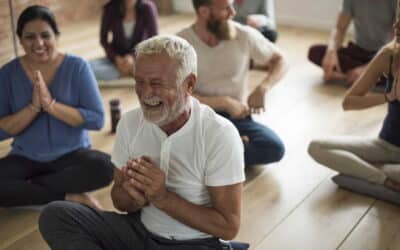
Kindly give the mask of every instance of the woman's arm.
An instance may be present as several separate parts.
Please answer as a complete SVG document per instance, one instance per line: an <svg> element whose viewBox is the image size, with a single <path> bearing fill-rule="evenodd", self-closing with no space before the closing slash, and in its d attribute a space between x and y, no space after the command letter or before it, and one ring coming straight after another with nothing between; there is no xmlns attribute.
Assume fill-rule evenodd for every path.
<svg viewBox="0 0 400 250"><path fill-rule="evenodd" d="M0 140L6 139L13 136L17 135L26 129L38 115L40 113L40 109L36 107L33 107L31 103L29 105L25 107L19 111L13 114L6 116L0 118ZM1 130L2 130L9 135L2 135Z"/></svg>
<svg viewBox="0 0 400 250"><path fill-rule="evenodd" d="M0 71L0 80L2 84L0 86L1 90L0 91L0 141L11 137L17 135L26 129L39 114L41 112L41 108L39 96L39 91L35 86L33 89L32 98L32 102L20 110L12 114L9 97L10 93L7 89L6 84L4 84L8 82L10 75L3 70Z"/></svg>
<svg viewBox="0 0 400 250"><path fill-rule="evenodd" d="M156 6L151 2L147 2L149 3L145 5L146 9L146 16L147 14L145 25L146 25L147 35L148 38L154 36L158 34L158 14Z"/></svg>
<svg viewBox="0 0 400 250"><path fill-rule="evenodd" d="M378 53L368 65L365 71L357 81L353 85L346 94L342 104L344 110L357 110L364 109L383 104L387 102L386 92L382 94L374 93L368 93L371 88L375 85L381 75L389 72L389 66L390 58L392 51L389 44L382 49Z"/></svg>
<svg viewBox="0 0 400 250"><path fill-rule="evenodd" d="M117 56L117 53L108 40L108 34L111 30L112 18L109 14L111 7L112 6L107 5L107 6L103 8L103 12L101 20L100 35L100 43L101 45L104 49L107 56L110 60L114 61L116 56ZM114 13L114 19L117 14L118 13Z"/></svg>

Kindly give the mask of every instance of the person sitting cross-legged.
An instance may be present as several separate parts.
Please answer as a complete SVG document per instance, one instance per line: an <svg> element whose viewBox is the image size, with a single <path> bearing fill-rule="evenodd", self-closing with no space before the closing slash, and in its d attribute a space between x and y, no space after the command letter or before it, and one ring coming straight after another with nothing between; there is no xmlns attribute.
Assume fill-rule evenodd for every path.
<svg viewBox="0 0 400 250"><path fill-rule="evenodd" d="M116 208L127 213L102 212L79 204L64 202L53 202L40 215L39 226L43 237L52 249L59 250L67 249L150 250L160 249L169 250L201 250L222 249L220 238L230 240L237 234L240 225L242 184L245 178L244 173L243 148L240 137L234 126L207 106L201 104L191 96L196 83L197 61L195 50L187 41L175 36L157 36L139 44L136 49L135 87L140 103L140 107L125 114L119 122L111 160L116 166L111 196Z"/></svg>
<svg viewBox="0 0 400 250"><path fill-rule="evenodd" d="M208 105L221 115L229 119L235 125L243 139L245 150L245 165L250 166L260 164L266 164L280 161L285 153L284 144L276 133L271 129L253 120L252 115L264 112L265 106L265 97L274 85L282 78L286 71L287 65L284 55L278 48L255 29L231 20L235 13L232 0L192 0L198 17L194 24L177 34L189 41L197 51L199 67L198 82L195 89L195 96L203 103ZM248 79L250 59L259 65L265 73L265 79L248 95Z"/></svg>
<svg viewBox="0 0 400 250"><path fill-rule="evenodd" d="M313 140L309 146L309 154L319 163L343 174L361 179L377 185L382 185L395 191L400 193L400 83L400 55L399 51L394 44L400 42L400 21L395 24L396 37L393 41L382 48L367 67L365 71L348 92L343 102L343 108L346 110L358 110L365 109L384 104L388 104L388 110L378 137L372 138L357 138L351 137L324 139ZM383 73L388 75L388 87L387 92L382 94L368 93L372 86L376 83L376 79Z"/></svg>
<svg viewBox="0 0 400 250"><path fill-rule="evenodd" d="M98 208L102 207L98 201L87 193L106 186L112 181L114 167L108 154L92 149L88 130L99 130L103 127L105 118L101 96L94 76L87 62L76 56L60 52L58 46L59 30L53 13L46 7L34 5L25 9L18 18L17 27L17 34L25 54L4 65L0 70L0 141L13 138L12 148L9 154L0 159L0 207L43 205L56 200L64 200L80 202Z"/></svg>
<svg viewBox="0 0 400 250"><path fill-rule="evenodd" d="M341 7L340 12L337 17L335 28L331 31L330 37L327 45L319 44L313 45L308 52L308 57L310 61L322 68L324 80L328 81L335 80L343 80L351 85L358 79L365 70L367 65L381 48L393 39L393 35L391 27L395 20L396 0L383 0L379 1L373 0L366 0L362 1L356 0L341 0ZM345 47L343 44L345 40L347 32L350 26L353 21L355 30L354 38ZM385 80L383 77L379 81L380 85L384 85Z"/></svg>

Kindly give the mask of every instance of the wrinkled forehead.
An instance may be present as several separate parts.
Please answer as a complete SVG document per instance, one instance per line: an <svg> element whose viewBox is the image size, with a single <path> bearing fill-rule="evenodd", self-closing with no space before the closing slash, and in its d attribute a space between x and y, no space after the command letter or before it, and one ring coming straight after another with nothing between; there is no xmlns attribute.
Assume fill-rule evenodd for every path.
<svg viewBox="0 0 400 250"><path fill-rule="evenodd" d="M178 64L177 60L172 58L166 53L159 54L136 54L136 64L135 71L136 75L141 77L148 76L156 76L164 78L175 78L177 74L178 68Z"/></svg>

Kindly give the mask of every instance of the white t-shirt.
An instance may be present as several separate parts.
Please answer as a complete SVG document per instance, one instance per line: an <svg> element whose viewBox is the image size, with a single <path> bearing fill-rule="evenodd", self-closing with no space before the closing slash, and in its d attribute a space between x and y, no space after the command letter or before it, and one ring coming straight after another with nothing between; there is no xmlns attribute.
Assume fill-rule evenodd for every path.
<svg viewBox="0 0 400 250"><path fill-rule="evenodd" d="M131 21L124 21L123 24L123 28L125 37L127 40L131 39L133 34L135 25L135 21L133 20Z"/></svg>
<svg viewBox="0 0 400 250"><path fill-rule="evenodd" d="M235 39L227 41L221 41L216 47L211 47L202 41L195 32L192 26L185 29L177 34L188 41L196 50L198 57L198 77L196 87L196 93L208 96L229 96L239 101L246 102L247 98L249 63L251 59L260 64L266 64L270 59L274 51L278 50L275 46L258 31L251 27L240 24L236 22L232 21L237 31L237 35Z"/></svg>
<svg viewBox="0 0 400 250"><path fill-rule="evenodd" d="M212 203L206 186L224 186L239 183L245 181L243 151L243 144L235 127L226 119L218 115L209 107L198 102L195 98L191 98L192 107L190 118L183 127L169 137L156 125L145 120L140 108L131 111L124 114L118 125L112 156L112 162L119 168L123 167L129 159L148 156L158 163L160 167L167 175L167 188L181 197L192 203L209 207ZM150 232L163 237L180 240L209 237L211 236L182 224L154 206L150 205L141 209L141 221Z"/></svg>

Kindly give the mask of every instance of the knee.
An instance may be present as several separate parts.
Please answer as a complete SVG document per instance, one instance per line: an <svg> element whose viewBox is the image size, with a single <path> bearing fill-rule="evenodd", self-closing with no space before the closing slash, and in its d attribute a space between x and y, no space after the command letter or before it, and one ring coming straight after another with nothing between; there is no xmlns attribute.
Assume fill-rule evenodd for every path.
<svg viewBox="0 0 400 250"><path fill-rule="evenodd" d="M317 65L321 65L322 64L322 60L325 53L325 47L327 46L321 45L313 45L308 51L308 60Z"/></svg>
<svg viewBox="0 0 400 250"><path fill-rule="evenodd" d="M278 141L273 146L273 151L274 153L272 155L274 163L279 161L284 157L285 151L285 147L283 143L284 142Z"/></svg>
<svg viewBox="0 0 400 250"><path fill-rule="evenodd" d="M263 157L264 161L260 163L266 164L275 162L279 162L284 156L285 152L285 147L282 141L278 139L274 140L265 142L264 145L255 145L258 149L258 154L265 156Z"/></svg>
<svg viewBox="0 0 400 250"><path fill-rule="evenodd" d="M321 142L318 140L315 140L311 141L308 147L308 153L313 159L317 160L319 157L321 150Z"/></svg>
<svg viewBox="0 0 400 250"><path fill-rule="evenodd" d="M46 239L49 234L49 233L56 232L56 227L58 224L59 218L63 217L62 213L63 214L65 210L65 206L66 202L62 201L56 201L49 203L43 210L40 215L38 225L39 223L39 230L41 233L44 239Z"/></svg>
<svg viewBox="0 0 400 250"><path fill-rule="evenodd" d="M104 153L100 152L99 151L97 156L92 158L90 164L90 170L88 170L92 173L95 173L95 177L100 185L105 186L109 185L113 179L114 170L114 166L110 160L110 156Z"/></svg>
<svg viewBox="0 0 400 250"><path fill-rule="evenodd" d="M99 162L98 164L98 168L96 171L96 173L104 186L105 186L109 185L112 181L113 179L114 169L114 165L109 161L107 162Z"/></svg>

